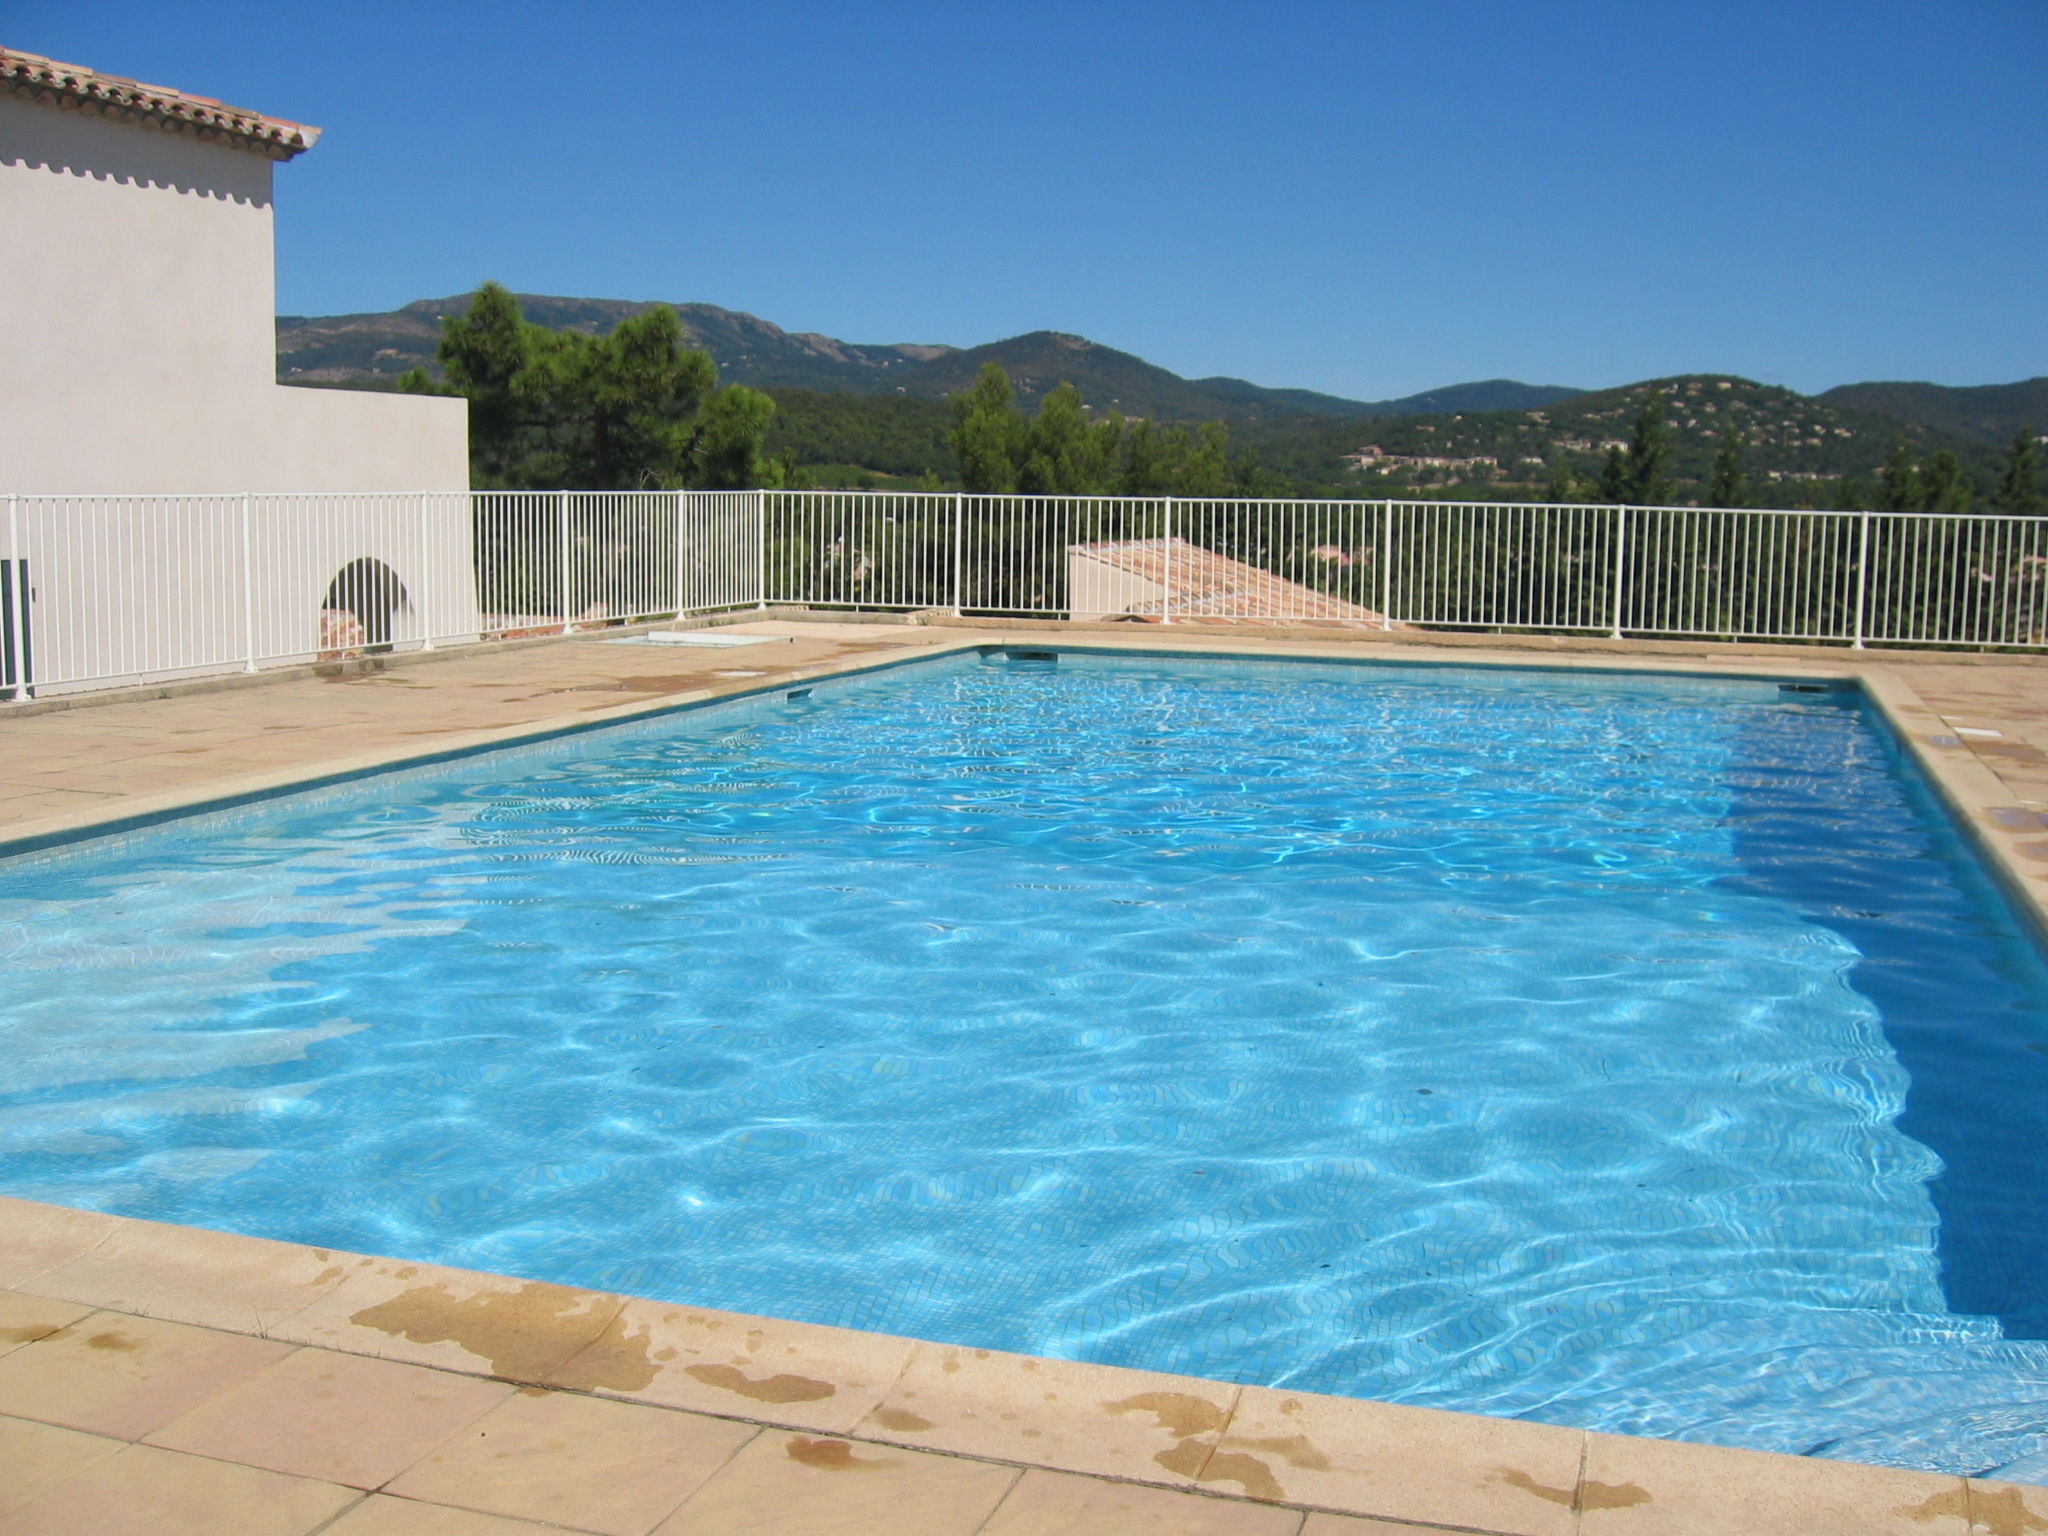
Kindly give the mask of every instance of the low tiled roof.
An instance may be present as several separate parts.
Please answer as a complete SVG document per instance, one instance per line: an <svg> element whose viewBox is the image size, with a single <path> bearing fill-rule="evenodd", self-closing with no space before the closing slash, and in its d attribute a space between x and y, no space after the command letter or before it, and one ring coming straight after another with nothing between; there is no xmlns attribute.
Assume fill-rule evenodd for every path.
<svg viewBox="0 0 2048 1536"><path fill-rule="evenodd" d="M217 100L150 85L0 47L0 89L57 108L192 136L200 140L262 154L273 160L287 160L311 147L321 133L319 129L225 105Z"/></svg>
<svg viewBox="0 0 2048 1536"><path fill-rule="evenodd" d="M1174 537L1116 541L1068 546L1071 552L1158 585L1170 596L1170 616L1174 622L1237 624L1285 622L1380 627L1383 617L1377 612ZM1167 595L1130 605L1124 611L1137 618L1155 620L1166 616Z"/></svg>

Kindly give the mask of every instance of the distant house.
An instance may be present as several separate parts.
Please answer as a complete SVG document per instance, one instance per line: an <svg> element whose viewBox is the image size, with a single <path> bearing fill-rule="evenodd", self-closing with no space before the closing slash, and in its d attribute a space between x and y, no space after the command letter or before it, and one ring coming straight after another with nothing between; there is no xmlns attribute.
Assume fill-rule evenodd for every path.
<svg viewBox="0 0 2048 1536"><path fill-rule="evenodd" d="M271 492L465 492L468 488L467 405L459 399L288 387L276 383L272 178L276 167L313 147L320 130L200 97L0 48L0 542L11 524L19 547L0 546L0 606L11 609L26 596L42 676L60 676L59 655L93 653L97 669L160 675L194 668L163 659L210 656L230 645L274 655L316 651L353 622L364 640L404 640L409 616L430 605L443 629L476 598L452 585L468 564L469 514L458 499L368 498L326 508L264 504L261 529L244 530L239 501L37 502L47 496ZM239 543L263 540L259 590L240 613L246 582ZM430 548L452 590L419 592ZM17 660L0 656L0 683L12 682Z"/></svg>
<svg viewBox="0 0 2048 1536"><path fill-rule="evenodd" d="M1174 537L1077 544L1068 547L1069 619L1084 622L1111 620L1236 625L1261 624L1303 624L1384 628L1380 613ZM1353 565L1353 557L1332 545L1313 552L1318 562L1342 569Z"/></svg>
<svg viewBox="0 0 2048 1536"><path fill-rule="evenodd" d="M1496 456L1401 455L1388 453L1376 445L1369 445L1343 457L1353 468L1362 472L1385 474L1408 469L1438 469L1458 473L1470 473L1478 470L1497 471L1500 465Z"/></svg>

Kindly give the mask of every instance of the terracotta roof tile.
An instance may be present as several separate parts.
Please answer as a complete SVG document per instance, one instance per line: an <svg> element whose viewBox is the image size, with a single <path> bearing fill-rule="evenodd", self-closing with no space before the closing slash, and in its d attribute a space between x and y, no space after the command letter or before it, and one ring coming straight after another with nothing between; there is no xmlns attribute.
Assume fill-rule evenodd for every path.
<svg viewBox="0 0 2048 1536"><path fill-rule="evenodd" d="M197 139L262 154L274 160L287 160L311 147L320 135L319 129L229 106L214 99L154 86L0 47L0 89L54 107L189 135Z"/></svg>
<svg viewBox="0 0 2048 1536"><path fill-rule="evenodd" d="M1170 616L1175 623L1250 624L1280 621L1354 627L1381 627L1380 613L1174 537L1069 545L1069 554L1101 563L1161 588L1161 596L1135 602L1122 611L1138 618L1156 621L1165 617L1170 593Z"/></svg>

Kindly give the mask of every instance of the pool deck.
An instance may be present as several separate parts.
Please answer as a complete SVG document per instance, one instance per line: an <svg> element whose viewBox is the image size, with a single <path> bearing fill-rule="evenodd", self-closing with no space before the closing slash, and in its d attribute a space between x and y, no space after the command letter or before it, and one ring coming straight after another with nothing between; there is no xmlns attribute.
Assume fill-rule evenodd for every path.
<svg viewBox="0 0 2048 1536"><path fill-rule="evenodd" d="M1766 1533L1770 1536L2025 1536L2048 1531L2048 1489L1647 1439L1011 1355L679 1306L0 1198L0 1532L7 1536L502 1536L560 1530L630 1536L767 1532L847 1536L1367 1536L1435 1529L1531 1536ZM735 651L609 644L599 635L480 648L199 689L137 691L0 708L0 849L349 772L999 640L1203 651L1861 679L2033 913L2048 914L2048 658L1746 646L1132 627L916 625L770 619L739 626L771 640Z"/></svg>

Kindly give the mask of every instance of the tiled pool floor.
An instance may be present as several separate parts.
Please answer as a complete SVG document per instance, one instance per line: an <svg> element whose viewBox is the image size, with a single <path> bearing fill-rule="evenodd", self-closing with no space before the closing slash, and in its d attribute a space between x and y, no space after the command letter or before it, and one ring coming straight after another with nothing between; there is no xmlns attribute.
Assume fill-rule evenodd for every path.
<svg viewBox="0 0 2048 1536"><path fill-rule="evenodd" d="M1344 1536L1430 1528L1507 1533L1854 1533L2048 1533L2048 1490L1232 1386L727 1315L0 1199L0 1533L238 1533L493 1536L549 1530L643 1533L1245 1533ZM36 836L329 773L1002 636L989 630L768 622L794 644L744 653L681 654L579 640L451 655L388 670L60 709L0 710L0 840ZM1125 632L1085 640L1254 654L1375 654L1479 660L1861 675L2031 899L2048 894L2048 660L1793 649L1385 638L1192 636ZM760 676L721 677L741 654Z"/></svg>

